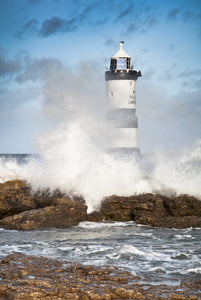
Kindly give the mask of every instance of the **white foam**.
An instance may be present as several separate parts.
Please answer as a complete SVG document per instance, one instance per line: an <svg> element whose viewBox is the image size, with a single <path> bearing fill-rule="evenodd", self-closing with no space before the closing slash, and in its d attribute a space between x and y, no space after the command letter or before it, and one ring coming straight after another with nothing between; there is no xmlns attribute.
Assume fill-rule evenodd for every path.
<svg viewBox="0 0 201 300"><path fill-rule="evenodd" d="M175 238L182 240L185 239L185 240L188 239L193 239L195 238L190 235L184 235L186 234L182 235L177 234L176 236L175 234Z"/></svg>
<svg viewBox="0 0 201 300"><path fill-rule="evenodd" d="M201 274L201 267L195 267L197 268L182 269L180 269L179 273L183 275L188 275L189 277L189 273L194 274ZM167 274L173 274L176 272L167 272Z"/></svg>
<svg viewBox="0 0 201 300"><path fill-rule="evenodd" d="M124 227L126 226L135 224L135 223L131 221L132 222L95 222L83 221L85 222L80 222L78 226L78 227L82 228L91 229L99 228L112 227Z"/></svg>
<svg viewBox="0 0 201 300"><path fill-rule="evenodd" d="M162 273L166 273L165 269L161 267L152 267L154 268L150 268L149 271L151 272Z"/></svg>
<svg viewBox="0 0 201 300"><path fill-rule="evenodd" d="M113 253L113 254L107 256L113 259L120 259L124 257L126 257L130 259L131 260L135 260L137 255L142 257L142 259L146 258L146 260L151 261L155 260L156 261L162 261L160 260L166 261L170 261L170 256L162 253L158 253L151 250L152 249L147 249L144 251L143 251L132 245L125 245L118 250L118 251Z"/></svg>
<svg viewBox="0 0 201 300"><path fill-rule="evenodd" d="M175 259L194 259L195 258L196 260L196 256L193 255L189 253L179 252L176 253L170 258Z"/></svg>
<svg viewBox="0 0 201 300"><path fill-rule="evenodd" d="M130 245L126 245L122 247L119 252L121 254L132 254L142 256L146 255L144 254L146 253L140 250L134 246Z"/></svg>
<svg viewBox="0 0 201 300"><path fill-rule="evenodd" d="M134 256L142 256L146 258L146 260L151 261L162 261L160 260L166 261L170 261L170 255L163 253L154 252L151 248L145 248L145 250L140 250L136 247L132 245L124 245L115 255L116 258L119 258L125 255L128 256L130 256L131 261L132 260L136 257Z"/></svg>
<svg viewBox="0 0 201 300"><path fill-rule="evenodd" d="M72 251L74 247L68 246L61 246L63 247L58 247L59 250L64 251Z"/></svg>
<svg viewBox="0 0 201 300"><path fill-rule="evenodd" d="M139 236L145 237L149 237L153 236L153 233L145 233L141 232L139 233L137 232L133 232L134 235Z"/></svg>
<svg viewBox="0 0 201 300"><path fill-rule="evenodd" d="M201 274L201 267L199 268L194 268L188 269L187 268L186 273L190 273Z"/></svg>
<svg viewBox="0 0 201 300"><path fill-rule="evenodd" d="M7 253L5 254L15 252L19 252L20 248L20 246L13 245L9 245L5 244L6 245L0 246L1 251L1 255L3 253Z"/></svg>

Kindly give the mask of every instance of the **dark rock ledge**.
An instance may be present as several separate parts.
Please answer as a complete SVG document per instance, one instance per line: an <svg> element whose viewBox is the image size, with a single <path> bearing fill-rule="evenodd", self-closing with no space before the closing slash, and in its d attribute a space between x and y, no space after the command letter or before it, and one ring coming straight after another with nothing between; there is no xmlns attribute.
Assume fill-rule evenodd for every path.
<svg viewBox="0 0 201 300"><path fill-rule="evenodd" d="M169 299L176 300L200 300L201 294L200 290L201 280L199 279L181 281L179 285L169 286L162 284L150 285L150 278L141 278L133 275L126 271L122 271L115 267L106 267L102 268L98 267L80 265L76 263L67 264L58 260L41 257L30 256L19 253L14 253L2 259L0 263L0 300L7 300L59 300L69 299L74 300L108 300L129 299L150 300L165 300Z"/></svg>
<svg viewBox="0 0 201 300"><path fill-rule="evenodd" d="M58 227L63 228L76 225L82 221L101 221L105 220L116 221L128 221L132 220L139 224L159 227L172 228L201 227L201 201L189 195L184 195L169 198L158 194L143 194L126 197L112 196L103 199L100 211L87 214L87 207L83 199L79 198L73 200L63 195L58 190L51 194L47 191L43 192L32 193L31 188L27 183L17 180L9 181L0 185L0 227L7 229L26 230L32 230L37 228Z"/></svg>

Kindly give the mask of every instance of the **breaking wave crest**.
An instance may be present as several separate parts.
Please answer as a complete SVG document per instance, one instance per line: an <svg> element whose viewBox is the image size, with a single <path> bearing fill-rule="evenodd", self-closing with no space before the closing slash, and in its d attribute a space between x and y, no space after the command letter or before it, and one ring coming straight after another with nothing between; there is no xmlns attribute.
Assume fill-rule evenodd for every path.
<svg viewBox="0 0 201 300"><path fill-rule="evenodd" d="M52 191L58 189L65 193L73 195L82 195L85 199L90 211L98 208L103 198L113 194L124 196L148 192L155 193L160 193L166 195L178 195L186 193L196 197L201 198L200 182L201 174L201 141L197 143L192 150L179 155L161 155L143 156L138 161L134 159L128 160L113 157L112 155L101 150L89 141L88 137L84 134L83 130L74 124L71 129L61 134L59 143L57 137L57 132L51 137L51 144L43 141L43 149L41 149L40 158L30 157L23 163L18 163L16 159L10 159L0 158L0 181L3 182L10 180L18 179L25 180L31 184L34 190L48 188Z"/></svg>

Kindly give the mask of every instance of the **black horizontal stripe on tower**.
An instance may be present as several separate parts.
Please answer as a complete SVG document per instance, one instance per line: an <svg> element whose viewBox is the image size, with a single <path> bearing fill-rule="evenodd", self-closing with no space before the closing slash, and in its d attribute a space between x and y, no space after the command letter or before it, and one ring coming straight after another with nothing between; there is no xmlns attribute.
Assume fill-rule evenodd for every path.
<svg viewBox="0 0 201 300"><path fill-rule="evenodd" d="M117 109L115 109L109 110L108 115L108 119L111 123L112 121L113 126L117 128L138 128L138 123L136 115L136 111L135 109L119 108Z"/></svg>
<svg viewBox="0 0 201 300"><path fill-rule="evenodd" d="M118 70L116 71L106 71L105 74L105 79L106 81L111 80L137 80L138 77L141 76L141 71L130 70L128 73L127 70Z"/></svg>

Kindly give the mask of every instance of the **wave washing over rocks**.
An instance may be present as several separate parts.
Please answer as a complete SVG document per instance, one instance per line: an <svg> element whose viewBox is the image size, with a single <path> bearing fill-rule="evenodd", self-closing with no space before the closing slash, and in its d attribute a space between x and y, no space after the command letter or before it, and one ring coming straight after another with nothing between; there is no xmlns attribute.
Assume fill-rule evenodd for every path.
<svg viewBox="0 0 201 300"><path fill-rule="evenodd" d="M191 196L186 195L168 198L159 194L145 194L126 197L114 196L108 197L104 199L99 210L91 213L87 213L87 207L83 199L78 197L71 199L63 195L60 190L48 195L48 191L41 193L42 192L33 193L29 185L24 182L15 180L0 184L0 226L5 229L28 230L51 227L64 228L71 226L77 225L82 221L100 221L104 220L119 221L134 221L138 224L142 224L152 226L171 228L201 227L201 201Z"/></svg>
<svg viewBox="0 0 201 300"><path fill-rule="evenodd" d="M72 197L76 196L84 198L86 204L89 212L99 209L104 198L112 195L123 196L137 195L147 193L160 194L166 196L176 196L187 194L195 197L201 199L200 179L201 177L201 140L190 150L174 155L159 154L150 156L142 156L139 160L131 159L118 159L102 150L92 142L83 130L77 124L73 124L68 130L58 130L46 140L42 140L40 147L40 156L18 156L0 157L0 182L4 183L9 180L22 180L28 182L34 191L42 190L48 190L52 193L56 190L62 191L61 193Z"/></svg>
<svg viewBox="0 0 201 300"><path fill-rule="evenodd" d="M183 154L179 159L167 158L142 159L138 162L121 160L117 161L105 154L104 158L99 152L94 151L90 161L95 162L92 166L88 160L84 160L82 151L76 162L72 156L66 160L66 155L62 157L63 147L56 158L46 152L45 157L21 156L17 159L11 156L0 158L0 228L1 271L0 290L1 299L195 299L201 299L200 282L201 261L200 242L201 215L200 188L200 143L191 153Z"/></svg>

